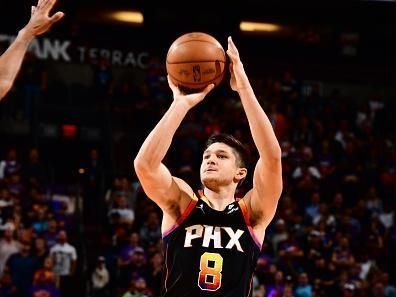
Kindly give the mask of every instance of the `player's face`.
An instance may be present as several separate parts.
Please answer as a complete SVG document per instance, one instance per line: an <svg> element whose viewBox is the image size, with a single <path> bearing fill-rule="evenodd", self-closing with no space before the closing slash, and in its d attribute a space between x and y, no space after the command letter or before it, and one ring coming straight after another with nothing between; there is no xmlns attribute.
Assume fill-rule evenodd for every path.
<svg viewBox="0 0 396 297"><path fill-rule="evenodd" d="M223 143L214 143L207 148L204 152L200 170L201 180L206 187L226 185L234 182L239 170L235 153L234 153L232 148L227 145Z"/></svg>

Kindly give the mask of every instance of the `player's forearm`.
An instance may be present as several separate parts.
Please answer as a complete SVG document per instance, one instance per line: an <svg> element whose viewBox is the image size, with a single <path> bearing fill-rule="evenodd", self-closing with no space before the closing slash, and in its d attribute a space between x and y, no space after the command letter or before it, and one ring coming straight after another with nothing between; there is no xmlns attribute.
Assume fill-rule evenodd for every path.
<svg viewBox="0 0 396 297"><path fill-rule="evenodd" d="M253 90L250 85L245 88L238 90L239 95L248 120L253 139L257 148L261 158L281 158L281 150L277 139L270 121L268 117L260 105L255 95Z"/></svg>
<svg viewBox="0 0 396 297"><path fill-rule="evenodd" d="M188 111L188 106L185 104L174 102L173 103L156 126L146 139L139 151L135 159L135 168L145 168L148 170L158 168L165 156L171 144L174 134Z"/></svg>
<svg viewBox="0 0 396 297"><path fill-rule="evenodd" d="M33 38L31 34L24 29L22 29L14 41L10 46L3 54L0 58L0 99L4 97L8 92L11 88L14 81L18 73L27 50L30 43Z"/></svg>

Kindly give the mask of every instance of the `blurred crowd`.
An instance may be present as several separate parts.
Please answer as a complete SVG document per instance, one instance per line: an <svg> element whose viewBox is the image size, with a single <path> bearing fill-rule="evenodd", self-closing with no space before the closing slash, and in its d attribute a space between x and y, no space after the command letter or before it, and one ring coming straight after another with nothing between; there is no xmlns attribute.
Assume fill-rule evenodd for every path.
<svg viewBox="0 0 396 297"><path fill-rule="evenodd" d="M39 151L35 148L30 149L24 163L20 160L16 149L11 147L0 163L0 229L2 235L0 241L0 296L44 296L42 292L48 292L48 296L69 296L76 268L77 255L76 248L69 243L68 234L74 234L75 223L68 199L56 199L55 189L48 187L46 166L40 160ZM61 192L67 195L67 190Z"/></svg>
<svg viewBox="0 0 396 297"><path fill-rule="evenodd" d="M282 159L284 188L275 217L267 230L265 240L253 282L253 297L396 296L396 229L394 224L396 189L396 165L394 104L379 91L362 98L348 98L340 88L324 95L319 83L305 84L286 71L282 76L251 79L256 95L270 119L282 148ZM111 121L113 129L118 132L113 149L116 153L115 166L125 166L126 173L112 176L101 189L104 168L97 150L93 150L83 168L81 191L83 198L84 228L89 231L83 238L78 236L78 213L70 210L70 203L54 200L54 189L48 185L47 167L40 160L40 151L33 147L26 156L19 158L19 152L26 148L11 148L0 158L0 225L2 233L0 244L0 297L45 297L91 296L152 297L159 296L161 287L163 256L161 237L161 213L158 207L145 196L132 170L131 151L125 152L125 143L129 143L131 148L136 148L171 102L171 94L162 70L154 63L147 71L146 81L135 89L125 84L114 87L110 81L111 75L109 68L98 69L98 77L104 77L104 85L96 84L96 94L103 96L110 104ZM257 155L239 99L224 83L205 101L187 115L173 141L173 145L165 161L174 175L183 178L196 189L200 188L199 173L203 143L210 134L223 132L231 133L247 145L253 165ZM242 196L251 185L248 180L238 189L238 196ZM82 281L86 284L84 293L75 293ZM86 246L83 253L77 246Z"/></svg>

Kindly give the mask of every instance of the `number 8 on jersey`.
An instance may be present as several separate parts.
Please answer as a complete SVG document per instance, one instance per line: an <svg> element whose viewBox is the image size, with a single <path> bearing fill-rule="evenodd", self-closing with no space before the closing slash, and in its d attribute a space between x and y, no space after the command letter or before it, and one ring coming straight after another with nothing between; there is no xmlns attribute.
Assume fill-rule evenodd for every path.
<svg viewBox="0 0 396 297"><path fill-rule="evenodd" d="M198 281L198 285L202 290L211 291L215 291L219 289L221 285L223 259L221 255L217 253L212 253L206 252L201 256L200 263L200 271Z"/></svg>

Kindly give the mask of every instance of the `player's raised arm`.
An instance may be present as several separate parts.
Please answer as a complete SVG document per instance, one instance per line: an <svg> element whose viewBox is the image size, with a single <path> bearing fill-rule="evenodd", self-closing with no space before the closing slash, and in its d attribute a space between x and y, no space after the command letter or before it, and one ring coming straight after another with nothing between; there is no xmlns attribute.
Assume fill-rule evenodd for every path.
<svg viewBox="0 0 396 297"><path fill-rule="evenodd" d="M258 101L251 86L248 78L246 74L237 49L231 38L229 36L227 53L231 61L230 67L231 77L231 88L239 94L244 109L247 117L254 142L258 150L260 157L256 165L253 178L253 188L245 198L254 218L265 228L273 218L282 189L281 149L270 122L267 116Z"/></svg>
<svg viewBox="0 0 396 297"><path fill-rule="evenodd" d="M15 40L0 58L0 100L6 95L11 88L18 73L27 50L30 43L35 37L48 31L54 23L60 20L64 16L63 12L58 12L49 17L49 15L51 10L55 4L56 0L39 0L37 6L38 7L32 6L32 12L30 20L24 28L20 30Z"/></svg>
<svg viewBox="0 0 396 297"><path fill-rule="evenodd" d="M202 92L185 95L174 85L168 77L168 82L173 94L174 99L171 105L159 122L151 132L142 145L134 161L135 170L145 192L165 213L178 216L178 211L174 212L180 205L182 197L192 197L192 188L180 179L173 177L166 166L162 162L171 144L174 135L181 122L189 110L205 98L205 96L214 88L213 84L206 87Z"/></svg>

